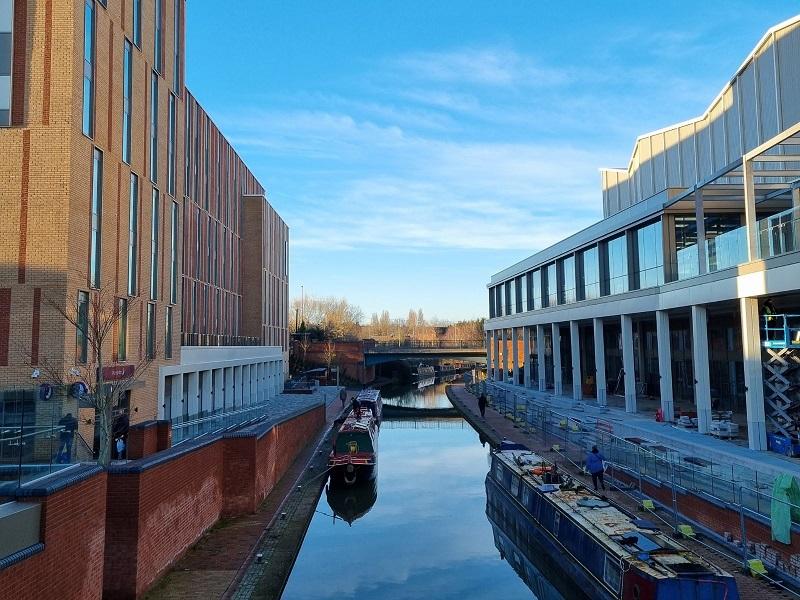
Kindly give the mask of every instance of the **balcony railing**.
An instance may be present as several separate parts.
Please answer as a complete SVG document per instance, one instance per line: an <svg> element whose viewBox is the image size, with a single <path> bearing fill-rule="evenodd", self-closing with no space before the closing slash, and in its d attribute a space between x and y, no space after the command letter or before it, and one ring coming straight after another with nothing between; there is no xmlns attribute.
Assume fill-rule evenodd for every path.
<svg viewBox="0 0 800 600"><path fill-rule="evenodd" d="M747 241L747 228L744 226L730 231L711 239L705 240L705 250L707 259L708 271L713 272L732 267L748 262Z"/></svg>
<svg viewBox="0 0 800 600"><path fill-rule="evenodd" d="M420 340L398 340L396 341L377 342L373 345L365 346L364 351L368 353L375 352L422 349L479 349L484 347L484 340L432 340L428 341Z"/></svg>
<svg viewBox="0 0 800 600"><path fill-rule="evenodd" d="M258 346L262 345L261 339L257 337L208 334L188 333L181 333L181 344L184 346Z"/></svg>
<svg viewBox="0 0 800 600"><path fill-rule="evenodd" d="M694 244L677 251L677 267L676 271L678 280L682 280L697 276L699 273L698 244Z"/></svg>
<svg viewBox="0 0 800 600"><path fill-rule="evenodd" d="M758 221L759 249L761 258L773 257L800 249L800 208L792 208Z"/></svg>

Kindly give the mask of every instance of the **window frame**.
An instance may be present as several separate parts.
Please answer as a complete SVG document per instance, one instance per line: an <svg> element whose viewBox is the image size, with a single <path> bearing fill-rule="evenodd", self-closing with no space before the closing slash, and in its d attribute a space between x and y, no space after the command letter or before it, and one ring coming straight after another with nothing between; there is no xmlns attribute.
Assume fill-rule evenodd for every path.
<svg viewBox="0 0 800 600"><path fill-rule="evenodd" d="M136 173L131 172L130 176L129 193L129 220L128 243L128 284L127 288L129 296L137 296L139 292L138 268L139 264L138 258L139 244L139 201L140 197L139 178Z"/></svg>
<svg viewBox="0 0 800 600"><path fill-rule="evenodd" d="M154 301L158 299L159 286L158 285L158 261L159 243L160 221L160 191L155 187L153 187L151 198L151 234L150 257L150 300Z"/></svg>
<svg viewBox="0 0 800 600"><path fill-rule="evenodd" d="M84 0L83 62L83 72L82 79L83 83L82 98L82 134L93 140L95 125L94 121L95 113L95 85L96 53L96 15L95 0ZM91 31L87 34L87 21L91 21ZM91 47L87 49L87 35L91 36L88 40ZM88 99L87 96L87 81L88 83Z"/></svg>
<svg viewBox="0 0 800 600"><path fill-rule="evenodd" d="M124 37L123 56L123 71L122 75L123 83L123 91L122 95L123 101L122 146L122 160L129 165L131 164L132 143L132 136L133 80L133 43L128 39Z"/></svg>
<svg viewBox="0 0 800 600"><path fill-rule="evenodd" d="M78 294L76 304L76 336L75 359L76 364L88 364L88 349L89 309L89 292L85 290L78 290Z"/></svg>
<svg viewBox="0 0 800 600"><path fill-rule="evenodd" d="M90 199L90 238L89 261L89 286L94 289L99 289L101 285L102 271L102 218L103 186L103 151L93 146L92 159L92 169Z"/></svg>

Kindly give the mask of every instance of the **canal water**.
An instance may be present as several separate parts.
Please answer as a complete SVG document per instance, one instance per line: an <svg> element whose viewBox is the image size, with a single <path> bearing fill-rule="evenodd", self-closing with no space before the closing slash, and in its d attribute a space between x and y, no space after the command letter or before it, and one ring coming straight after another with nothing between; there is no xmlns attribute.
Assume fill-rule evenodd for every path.
<svg viewBox="0 0 800 600"><path fill-rule="evenodd" d="M375 484L341 490L325 487L282 598L286 600L360 599L387 600L427 598L467 600L489 598L550 600L581 595L559 594L550 582L555 575L544 576L515 549L508 535L500 529L495 532L487 514L486 480L489 446L483 446L477 433L462 418L383 421L380 431L378 473ZM450 407L443 382L431 385L386 391L384 403L425 408ZM564 592L564 582L559 580L558 589Z"/></svg>

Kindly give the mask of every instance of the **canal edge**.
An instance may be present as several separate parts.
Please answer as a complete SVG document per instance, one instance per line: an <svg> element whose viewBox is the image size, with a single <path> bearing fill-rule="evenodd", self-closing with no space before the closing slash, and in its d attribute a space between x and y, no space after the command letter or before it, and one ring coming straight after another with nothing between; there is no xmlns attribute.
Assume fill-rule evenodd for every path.
<svg viewBox="0 0 800 600"><path fill-rule="evenodd" d="M445 389L446 395L451 403L462 415L475 431L487 438L493 447L499 446L502 440L502 436L484 420L475 413L461 400L456 395L452 389L456 387L463 388L463 386L455 386L449 383Z"/></svg>

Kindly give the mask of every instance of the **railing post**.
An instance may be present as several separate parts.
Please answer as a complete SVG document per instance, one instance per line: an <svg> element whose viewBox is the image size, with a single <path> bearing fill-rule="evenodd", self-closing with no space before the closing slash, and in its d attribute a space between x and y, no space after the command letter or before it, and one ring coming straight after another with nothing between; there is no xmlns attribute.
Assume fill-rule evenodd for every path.
<svg viewBox="0 0 800 600"><path fill-rule="evenodd" d="M636 446L636 467L638 478L639 490L641 496L642 492L642 475L640 465L639 452L639 448L640 447Z"/></svg>
<svg viewBox="0 0 800 600"><path fill-rule="evenodd" d="M677 494L675 484L674 463L670 462L671 470L671 488L673 509L674 523L674 528L677 532L678 522L677 499Z"/></svg>
<svg viewBox="0 0 800 600"><path fill-rule="evenodd" d="M744 513L743 492L743 487L740 486L739 490L740 504L740 538L742 550L742 564L746 569L748 565L747 538Z"/></svg>

